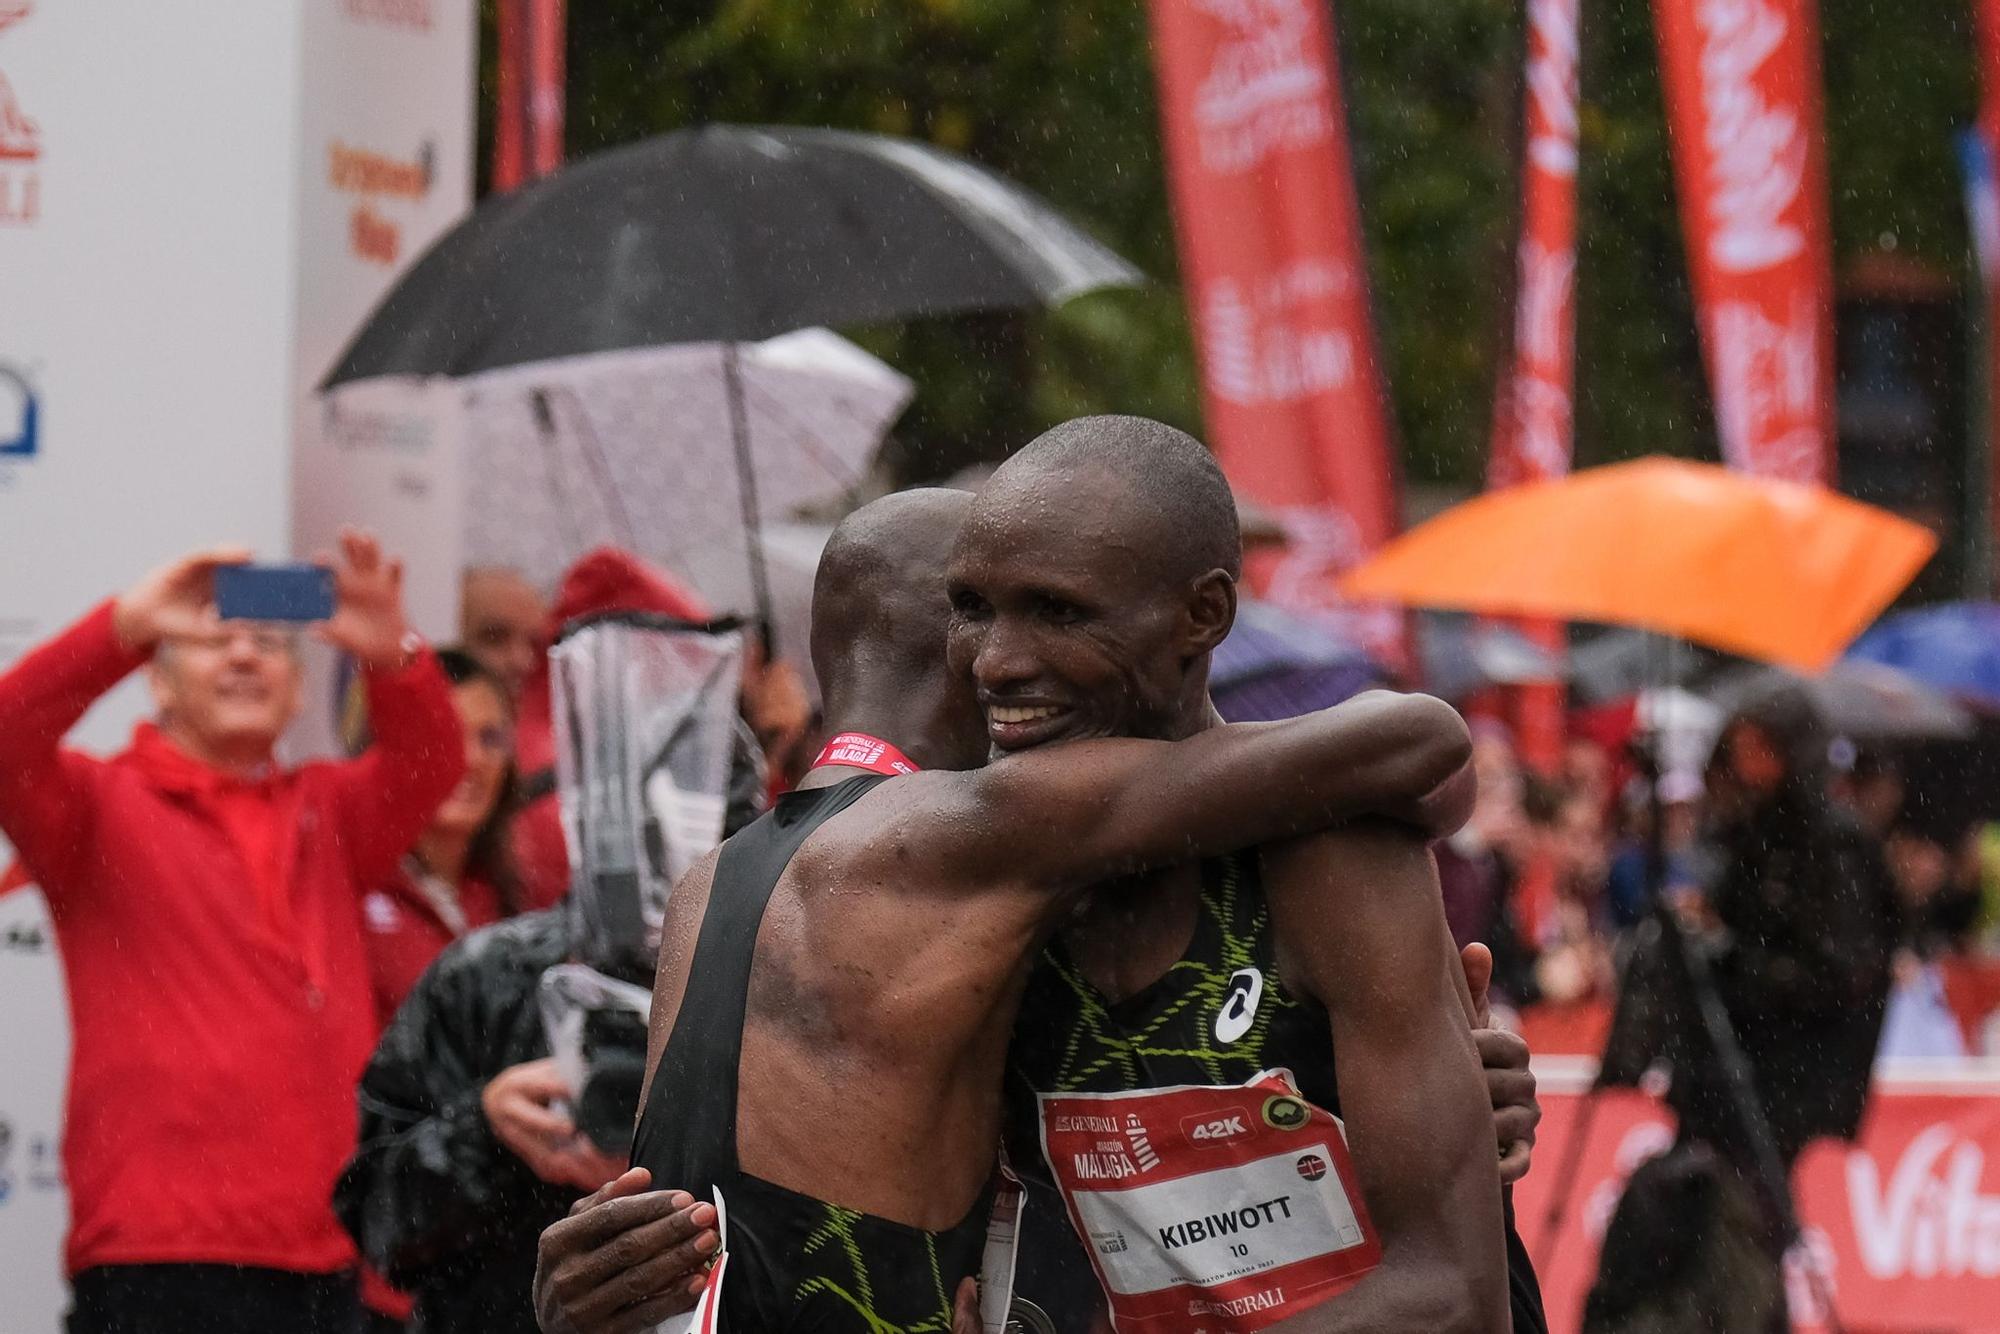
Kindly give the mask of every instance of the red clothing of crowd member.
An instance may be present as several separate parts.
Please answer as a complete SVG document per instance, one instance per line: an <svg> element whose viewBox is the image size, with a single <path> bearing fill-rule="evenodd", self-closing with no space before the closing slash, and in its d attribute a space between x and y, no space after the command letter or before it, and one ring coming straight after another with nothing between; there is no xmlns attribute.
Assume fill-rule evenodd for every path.
<svg viewBox="0 0 2000 1334"><path fill-rule="evenodd" d="M506 915L497 889L470 876L457 887L455 910L425 887L428 873L407 856L389 877L362 900L362 919L367 941L372 988L380 1020L385 1025L430 964L451 943L468 932L501 920Z"/></svg>
<svg viewBox="0 0 2000 1334"><path fill-rule="evenodd" d="M103 762L59 745L93 702L146 660L120 643L109 602L0 676L0 826L49 901L67 977L74 1038L63 1157L73 1208L65 1269L168 1263L247 1265L313 1274L352 1266L356 1253L330 1208L332 1184L356 1140L355 1081L372 1048L377 1024L360 927L361 890L387 877L460 773L463 752L447 687L428 651L368 673L369 703L379 742L359 759L239 776L198 763L147 723L124 754Z"/></svg>

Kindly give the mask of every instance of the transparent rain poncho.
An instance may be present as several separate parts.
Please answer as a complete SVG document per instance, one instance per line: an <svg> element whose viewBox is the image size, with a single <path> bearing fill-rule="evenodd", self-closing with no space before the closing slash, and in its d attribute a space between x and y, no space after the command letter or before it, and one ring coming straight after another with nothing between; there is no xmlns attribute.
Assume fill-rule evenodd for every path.
<svg viewBox="0 0 2000 1334"><path fill-rule="evenodd" d="M568 631L550 653L557 778L562 822L570 853L577 961L552 968L542 978L539 1000L550 1050L574 1095L572 1111L579 1129L605 1152L626 1150L640 1091L650 1004L649 988L624 979L651 979L669 892L677 878L721 840L734 743L743 643L736 629L694 626L657 616L617 615L591 620Z"/></svg>
<svg viewBox="0 0 2000 1334"><path fill-rule="evenodd" d="M741 677L742 637L737 630L692 626L663 617L614 616L587 622L567 633L550 652L557 779L562 821L571 857L572 907L578 915L580 961L620 975L650 975L669 891L677 878L721 841Z"/></svg>

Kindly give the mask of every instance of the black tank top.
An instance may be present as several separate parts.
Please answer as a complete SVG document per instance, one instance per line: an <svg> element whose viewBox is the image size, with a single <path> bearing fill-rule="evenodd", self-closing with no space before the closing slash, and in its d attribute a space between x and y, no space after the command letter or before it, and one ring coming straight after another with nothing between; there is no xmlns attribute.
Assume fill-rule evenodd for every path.
<svg viewBox="0 0 2000 1334"><path fill-rule="evenodd" d="M660 1061L635 1138L632 1163L650 1169L653 1179L713 1202L718 1186L725 1200L728 1261L722 1309L722 1328L748 1334L806 1331L816 1334L949 1334L952 1296L961 1278L979 1272L991 1197L983 1197L956 1228L937 1234L832 1205L745 1174L737 1159L738 1074L755 943L769 898L787 865L813 831L849 807L884 779L869 774L826 787L786 793L771 810L722 845L679 1014Z"/></svg>
<svg viewBox="0 0 2000 1334"><path fill-rule="evenodd" d="M1040 1150L1038 1093L1109 1092L1180 1085L1244 1083L1268 1068L1287 1068L1306 1099L1338 1116L1339 1103L1329 1015L1316 1000L1290 991L1280 974L1257 853L1249 852L1204 863L1196 929L1187 952L1161 978L1120 1003L1108 999L1076 967L1057 938L1030 974L1011 1052L1007 1084L1007 1142L1011 1165L1028 1191L1015 1293L1045 1311L1059 1334L1085 1334L1103 1301L1092 1265L1075 1235ZM1511 1299L1517 1334L1546 1329L1534 1272L1513 1225L1510 1206L1507 1221Z"/></svg>

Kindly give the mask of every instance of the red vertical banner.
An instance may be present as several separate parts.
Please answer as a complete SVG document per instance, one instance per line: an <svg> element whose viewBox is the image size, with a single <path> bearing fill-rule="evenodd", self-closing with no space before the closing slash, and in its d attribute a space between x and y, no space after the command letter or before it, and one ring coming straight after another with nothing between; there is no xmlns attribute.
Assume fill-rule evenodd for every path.
<svg viewBox="0 0 2000 1334"><path fill-rule="evenodd" d="M1748 473L1831 484L1835 461L1831 260L1820 80L1819 41L1814 0L1653 0L1690 272L1726 464Z"/></svg>
<svg viewBox="0 0 2000 1334"><path fill-rule="evenodd" d="M1363 246L1327 0L1149 0L1149 11L1183 277L1200 347L1207 431L1232 485L1278 514L1289 538L1286 553L1251 575L1263 595L1292 607L1343 614L1358 639L1393 656L1400 653L1400 612L1346 607L1334 586L1339 573L1381 544L1398 526L1397 484L1383 383L1371 326Z"/></svg>
<svg viewBox="0 0 2000 1334"><path fill-rule="evenodd" d="M1570 471L1573 449L1577 171L1579 140L1579 0L1529 0L1521 228L1511 369L1502 377L1489 462L1489 487L1496 488L1559 477ZM1564 693L1558 685L1527 685L1515 691L1513 715L1521 755L1540 772L1551 773L1561 762L1564 734ZM1522 632L1560 658L1568 647L1565 626L1553 621L1522 622Z"/></svg>
<svg viewBox="0 0 2000 1334"><path fill-rule="evenodd" d="M1996 181L1996 160L2000 160L2000 0L1975 0L1974 8L1982 99L1977 125L1967 133L1967 151L1962 154L1966 166L1968 203L1974 239L1985 289L1985 446L1987 450L1989 552L2000 552L2000 181ZM1995 580L2000 564L1989 555L1988 579ZM1989 592L2000 592L2000 580L1989 585Z"/></svg>
<svg viewBox="0 0 2000 1334"><path fill-rule="evenodd" d="M566 0L498 0L498 51L493 189L504 192L553 171L563 162L564 148Z"/></svg>

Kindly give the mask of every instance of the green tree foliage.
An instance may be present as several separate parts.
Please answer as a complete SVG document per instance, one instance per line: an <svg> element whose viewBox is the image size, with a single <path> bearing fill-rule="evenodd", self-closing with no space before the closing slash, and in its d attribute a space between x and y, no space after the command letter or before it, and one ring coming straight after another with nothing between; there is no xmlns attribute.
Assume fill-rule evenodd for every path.
<svg viewBox="0 0 2000 1334"><path fill-rule="evenodd" d="M895 469L906 478L938 476L974 459L995 457L1051 422L1083 411L1134 410L1200 429L1196 366L1177 282L1143 2L1121 0L571 0L569 138L574 155L701 121L823 124L913 135L970 155L1038 190L1156 279L1145 291L1089 296L1056 313L994 314L851 332L918 380L919 398L901 428ZM1378 320L1408 477L1474 484L1483 469L1495 372L1507 353L1519 138L1523 0L1337 0L1337 14ZM1648 0L1583 0L1585 34L1578 436L1582 463L1660 451L1713 457L1712 420L1693 327L1665 136ZM1835 233L1843 258L1890 244L1954 275L1964 272L1966 239L1950 135L1970 118L1976 97L1967 0L1823 0Z"/></svg>

